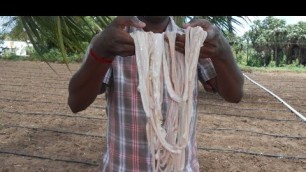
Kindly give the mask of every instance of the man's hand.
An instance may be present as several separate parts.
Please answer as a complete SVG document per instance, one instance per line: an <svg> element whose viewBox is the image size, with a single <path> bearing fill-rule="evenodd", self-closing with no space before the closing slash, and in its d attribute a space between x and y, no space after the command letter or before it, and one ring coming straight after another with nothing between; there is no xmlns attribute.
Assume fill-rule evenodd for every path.
<svg viewBox="0 0 306 172"><path fill-rule="evenodd" d="M215 58L220 56L220 52L225 48L227 47L223 44L227 41L226 40L222 35L217 27L209 22L208 20L202 19L196 19L191 21L191 22L184 25L183 28L200 26L201 27L207 32L207 37L205 41L204 42L204 46L201 47L200 54L200 58ZM183 35L177 34L176 43L176 50L182 53L185 53L185 35Z"/></svg>
<svg viewBox="0 0 306 172"><path fill-rule="evenodd" d="M123 29L127 26L133 26L138 28L142 28L145 27L145 23L141 22L137 17L133 16L120 16L113 20L113 21L109 26L105 28L105 30L99 33L93 38L91 43L92 49L99 57L112 58L113 58L117 55L125 57L126 56L130 56L135 54L135 47L133 38Z"/></svg>
<svg viewBox="0 0 306 172"><path fill-rule="evenodd" d="M217 76L216 78L203 84L207 91L216 91L227 101L236 103L240 101L243 95L243 88L244 78L239 68L235 62L234 57L229 44L223 35L216 26L212 25L209 21L202 19L196 19L198 20L193 20L183 26L183 28L201 26L207 33L207 37L203 44L205 45L201 47L199 58L209 58L212 60ZM177 34L176 45L176 49L182 53L186 52L185 51L185 35L181 35Z"/></svg>
<svg viewBox="0 0 306 172"><path fill-rule="evenodd" d="M217 81L216 77L214 78L213 78L203 83L204 88L207 92L216 93L218 92L217 87Z"/></svg>

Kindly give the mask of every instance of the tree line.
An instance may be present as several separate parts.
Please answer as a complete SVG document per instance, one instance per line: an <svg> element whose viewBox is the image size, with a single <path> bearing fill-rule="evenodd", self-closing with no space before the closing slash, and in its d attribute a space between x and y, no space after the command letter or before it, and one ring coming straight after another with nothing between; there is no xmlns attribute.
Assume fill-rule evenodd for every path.
<svg viewBox="0 0 306 172"><path fill-rule="evenodd" d="M246 58L247 65L252 66L268 66L271 62L275 62L276 66L280 66L284 64L290 64L294 61L300 64L306 65L306 22L302 22L292 25L286 25L285 20L275 18L271 16L261 21L257 20L250 24L250 30L240 37L235 34L236 29L233 24L241 25L238 18L242 19L246 21L250 21L247 16L174 16L174 20L180 25L193 19L203 18L207 19L213 23L225 34L233 48L237 58ZM115 17L113 16L5 16L6 21L3 28L10 28L10 30L1 32L0 39L19 40L29 40L33 45L36 52L42 56L52 50L58 50L63 57L63 61L67 62L67 55L83 53L89 42L94 35L105 28Z"/></svg>
<svg viewBox="0 0 306 172"><path fill-rule="evenodd" d="M248 65L253 66L268 66L271 62L275 62L275 66L280 66L284 64L292 64L294 60L297 64L301 64L306 65L306 22L301 21L296 24L290 25L286 25L285 20L275 18L275 17L270 16L261 21L259 20L254 21L252 25L250 30L248 31L241 37L234 36L230 37L230 41L236 53L243 52L247 57Z"/></svg>

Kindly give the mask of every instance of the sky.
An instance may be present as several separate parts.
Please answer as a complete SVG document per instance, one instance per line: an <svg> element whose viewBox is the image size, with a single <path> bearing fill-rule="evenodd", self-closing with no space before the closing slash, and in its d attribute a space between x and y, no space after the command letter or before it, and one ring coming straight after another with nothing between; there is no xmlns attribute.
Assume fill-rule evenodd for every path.
<svg viewBox="0 0 306 172"><path fill-rule="evenodd" d="M273 17L285 20L286 21L286 25L293 24L295 24L299 22L299 21L303 21L306 22L306 16L273 16ZM243 23L243 27L237 26L237 34L238 36L242 36L244 33L250 29L249 25L252 25L250 24L252 23L248 24L242 20L238 20L242 22L240 23ZM249 16L249 18L251 21L258 20L262 20L266 18L268 16Z"/></svg>

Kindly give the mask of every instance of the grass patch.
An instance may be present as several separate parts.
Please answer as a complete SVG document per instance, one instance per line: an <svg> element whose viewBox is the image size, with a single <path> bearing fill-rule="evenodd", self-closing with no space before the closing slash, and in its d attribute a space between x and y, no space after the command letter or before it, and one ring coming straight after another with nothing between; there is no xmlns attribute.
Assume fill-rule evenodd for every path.
<svg viewBox="0 0 306 172"><path fill-rule="evenodd" d="M252 67L238 64L239 68L244 72L250 73L254 71L267 72L294 72L299 73L306 72L306 67L300 66L294 66L290 65L279 67Z"/></svg>

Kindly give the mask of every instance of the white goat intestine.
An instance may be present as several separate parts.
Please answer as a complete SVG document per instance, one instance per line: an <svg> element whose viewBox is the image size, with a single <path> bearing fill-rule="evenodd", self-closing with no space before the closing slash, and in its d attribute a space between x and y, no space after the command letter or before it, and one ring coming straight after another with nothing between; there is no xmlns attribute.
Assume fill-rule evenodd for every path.
<svg viewBox="0 0 306 172"><path fill-rule="evenodd" d="M176 32L155 33L151 32L136 31L130 34L134 40L139 80L138 90L140 93L143 107L147 117L147 121L146 128L148 144L152 157L152 165L153 171L183 171L185 166L185 152L187 144L189 140L189 133L191 118L193 113L193 94L196 82L197 65L201 46L202 46L208 33L200 27L188 27L185 31L185 55L175 52L175 46ZM164 120L162 113L163 91L167 91L170 98L167 104L168 108ZM168 43L164 41L165 33L168 38Z"/></svg>

